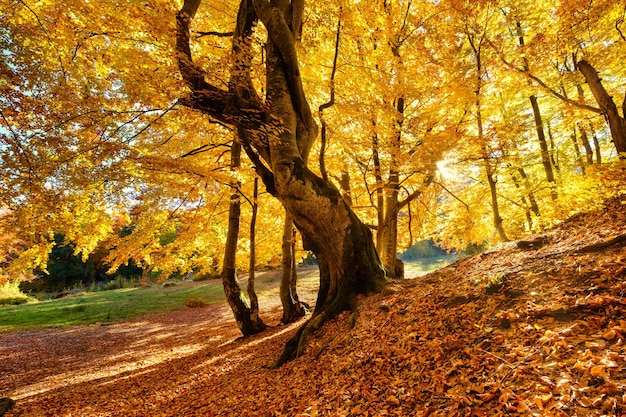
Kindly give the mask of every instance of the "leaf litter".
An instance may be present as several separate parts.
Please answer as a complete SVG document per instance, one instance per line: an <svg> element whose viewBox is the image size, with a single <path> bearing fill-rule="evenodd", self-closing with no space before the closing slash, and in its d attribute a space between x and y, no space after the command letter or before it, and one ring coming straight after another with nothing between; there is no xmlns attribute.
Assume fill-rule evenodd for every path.
<svg viewBox="0 0 626 417"><path fill-rule="evenodd" d="M275 327L257 336L241 339L225 305L191 309L108 326L87 326L0 334L0 396L12 396L18 403L5 416L502 416L626 416L626 250L622 236L626 234L626 195L608 200L603 210L574 216L557 227L527 241L502 244L492 251L458 261L453 265L421 277L392 283L380 294L361 298L356 311L343 313L311 337L304 355L278 369L269 368L299 324ZM266 322L280 321L280 306L275 302L263 310Z"/></svg>

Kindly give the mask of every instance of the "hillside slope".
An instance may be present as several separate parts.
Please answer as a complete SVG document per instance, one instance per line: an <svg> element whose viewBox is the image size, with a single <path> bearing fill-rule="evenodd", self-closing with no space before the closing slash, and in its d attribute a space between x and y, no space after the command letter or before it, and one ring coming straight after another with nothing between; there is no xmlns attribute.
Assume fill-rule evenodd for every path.
<svg viewBox="0 0 626 417"><path fill-rule="evenodd" d="M65 336L39 335L66 347L58 351L66 371L54 370L58 387L46 388L0 387L0 393L20 393L17 405L7 416L63 415L80 416L321 416L486 416L509 415L565 416L626 416L626 395L626 195L609 200L602 211L577 215L549 232L526 241L506 244L494 251L471 257L431 274L416 279L393 283L381 294L361 299L356 313L347 312L323 327L310 341L304 356L276 370L267 369L296 327L278 327L246 340L237 339L225 310L219 318L212 310L182 312L141 324L79 329ZM97 377L101 363L125 365L121 371ZM15 359L13 370L20 372L20 365ZM83 340L82 349L71 347ZM213 316L213 323L201 322ZM21 334L22 341L32 336Z"/></svg>

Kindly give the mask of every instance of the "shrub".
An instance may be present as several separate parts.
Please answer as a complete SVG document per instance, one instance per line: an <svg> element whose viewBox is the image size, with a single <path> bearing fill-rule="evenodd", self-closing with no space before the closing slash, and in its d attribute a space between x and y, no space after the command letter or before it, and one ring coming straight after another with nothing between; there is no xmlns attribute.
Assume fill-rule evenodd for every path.
<svg viewBox="0 0 626 417"><path fill-rule="evenodd" d="M34 301L36 300L23 293L20 289L20 280L8 280L0 285L0 305L16 305L23 304L30 301Z"/></svg>
<svg viewBox="0 0 626 417"><path fill-rule="evenodd" d="M139 278L126 278L122 276L117 276L113 279L102 286L102 290L112 290L128 288L134 288L139 281Z"/></svg>
<svg viewBox="0 0 626 417"><path fill-rule="evenodd" d="M208 304L207 300L203 298L193 296L188 298L185 302L186 307L195 308L206 307Z"/></svg>

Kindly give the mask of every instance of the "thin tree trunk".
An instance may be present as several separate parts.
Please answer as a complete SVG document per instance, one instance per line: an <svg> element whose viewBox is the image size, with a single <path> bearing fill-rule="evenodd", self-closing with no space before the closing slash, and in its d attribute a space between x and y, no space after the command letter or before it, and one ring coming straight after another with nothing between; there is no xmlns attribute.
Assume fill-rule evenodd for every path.
<svg viewBox="0 0 626 417"><path fill-rule="evenodd" d="M372 138L372 156L374 167L374 175L376 183L376 200L377 222L376 245L378 253L382 253L384 245L383 243L385 223L385 209L384 188L382 176L382 171L380 163L378 137L376 130L376 120L372 121L374 131Z"/></svg>
<svg viewBox="0 0 626 417"><path fill-rule="evenodd" d="M582 60L577 63L577 67L585 78L589 87L605 117L609 126L613 142L620 159L626 159L626 120L619 113L616 105L613 99L608 93L602 84L597 72L594 67L585 60ZM623 102L626 104L626 100Z"/></svg>
<svg viewBox="0 0 626 417"><path fill-rule="evenodd" d="M551 163L550 154L547 143L543 126L543 121L536 96L531 95L530 100L533 111L536 130L540 146L542 162L544 167L547 182L550 184L551 190L551 196L552 200L556 200L558 196L556 189L556 183Z"/></svg>
<svg viewBox="0 0 626 417"><path fill-rule="evenodd" d="M593 153L588 137L586 130L582 127L579 124L578 128L580 132L581 138L582 143L585 150L585 153L587 165L592 165L593 163Z"/></svg>
<svg viewBox="0 0 626 417"><path fill-rule="evenodd" d="M594 145L596 157L596 164L600 165L602 162L601 150L597 135L590 122L589 125L589 129L592 134L592 138Z"/></svg>
<svg viewBox="0 0 626 417"><path fill-rule="evenodd" d="M496 182L493 171L491 167L490 162L487 157L485 160L485 167L487 179L490 191L494 226L500 238L503 242L509 241L509 239L505 232L503 225L503 220L500 214L497 196L497 191Z"/></svg>
<svg viewBox="0 0 626 417"><path fill-rule="evenodd" d="M488 151L484 133L484 129L482 117L481 102L481 96L483 76L483 71L481 57L481 40L477 44L475 39L472 35L467 34L470 45L472 47L476 61L476 88L475 92L476 96L476 119L478 131L478 139L481 151L490 192L494 227L499 236L502 241L509 241L503 226L503 220L500 214L497 196L497 189L493 169L490 162L491 158Z"/></svg>
<svg viewBox="0 0 626 417"><path fill-rule="evenodd" d="M543 163L547 181L550 185L551 189L551 198L555 201L558 197L556 190L556 184L554 174L552 168L550 153L548 149L547 143L543 126L543 121L537 99L536 95L531 95L529 98L533 112L536 130L540 146L542 162ZM525 43L521 24L518 20L516 24L518 38L520 46L524 47ZM524 70L525 72L529 72L529 67L527 58L523 56Z"/></svg>
<svg viewBox="0 0 626 417"><path fill-rule="evenodd" d="M524 211L528 225L529 230L533 231L533 222L531 212L527 199L522 191L521 200L523 208L524 206ZM514 183L516 189L521 190L522 186L519 180L513 171L511 172L511 176ZM510 169L511 167L510 163L509 165Z"/></svg>
<svg viewBox="0 0 626 417"><path fill-rule="evenodd" d="M560 168L558 160L558 153L557 153L555 144L551 128L549 122L548 124L548 136L550 143L550 152L549 150L550 160L552 164L552 165L556 171L557 175L560 175Z"/></svg>
<svg viewBox="0 0 626 417"><path fill-rule="evenodd" d="M397 257L398 218L400 207L398 199L399 195L400 179L397 160L400 148L405 105L404 96L396 99L395 106L397 119L391 153L391 158L384 202L384 215L382 229L381 233L381 224L378 225L380 234L382 234L382 262L389 276L393 278L404 278L404 270L403 263ZM395 57L399 58L399 54L397 48L393 48Z"/></svg>
<svg viewBox="0 0 626 417"><path fill-rule="evenodd" d="M341 175L339 183L344 199L349 206L353 206L352 195L351 184L349 171L346 169L341 170Z"/></svg>
<svg viewBox="0 0 626 417"><path fill-rule="evenodd" d="M585 163L584 163L580 149L577 139L576 129L574 126L573 131L571 138L573 143L576 159L577 162L583 176L586 175Z"/></svg>
<svg viewBox="0 0 626 417"><path fill-rule="evenodd" d="M250 301L251 321L254 322L260 321L259 314L259 309L258 298L255 289L255 279L256 257L256 224L258 209L258 176L255 176L253 189L252 214L250 224L250 250L249 273L247 288L248 297Z"/></svg>
<svg viewBox="0 0 626 417"><path fill-rule="evenodd" d="M528 176L525 171L521 166L518 170L523 180L525 189L526 189L530 203L530 207L533 213L538 217L541 215L537 202L535 198L534 193L530 187L529 183Z"/></svg>
<svg viewBox="0 0 626 417"><path fill-rule="evenodd" d="M258 304L255 312L243 299L240 287L237 281L236 272L236 264L237 246L240 224L241 198L239 190L240 185L236 180L233 185L233 191L230 198L228 229L223 262L221 277L226 298L235 317L236 322L243 335L246 336L260 332L267 327L258 316ZM234 171L238 169L240 165L241 146L236 137L231 147L231 170Z"/></svg>
<svg viewBox="0 0 626 417"><path fill-rule="evenodd" d="M280 290L280 297L283 311L283 315L281 321L284 324L290 323L305 315L305 310L299 301L296 289L297 277L295 254L295 232L292 219L286 213L284 222L282 242L282 264Z"/></svg>

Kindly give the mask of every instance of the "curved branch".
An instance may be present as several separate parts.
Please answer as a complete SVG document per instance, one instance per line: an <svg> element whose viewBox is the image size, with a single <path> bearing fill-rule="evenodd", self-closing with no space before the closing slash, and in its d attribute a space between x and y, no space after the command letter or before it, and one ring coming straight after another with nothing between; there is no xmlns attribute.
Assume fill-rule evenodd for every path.
<svg viewBox="0 0 626 417"><path fill-rule="evenodd" d="M337 29L335 43L335 49L331 74L330 77L330 96L329 101L320 105L318 110L321 123L321 142L319 160L320 171L323 179L328 180L328 176L325 164L325 153L327 142L327 125L323 115L324 110L334 105L335 101L335 77L337 66L338 55L341 29L341 15L342 9L340 6L340 14L337 25Z"/></svg>
<svg viewBox="0 0 626 417"><path fill-rule="evenodd" d="M468 213L470 212L470 208L469 205L462 200L456 195L447 188L440 182L436 182L437 186L438 185L450 195L455 199L461 203L466 209Z"/></svg>
<svg viewBox="0 0 626 417"><path fill-rule="evenodd" d="M519 68L505 58L503 53L496 48L496 47L491 41L487 40L487 42L496 52L501 60L506 66L515 71L522 74L534 82L547 92L565 102L576 107L599 114L602 114L602 110L598 108L581 103L574 100L570 99L557 91L548 86L545 82L525 69L523 68Z"/></svg>
<svg viewBox="0 0 626 417"><path fill-rule="evenodd" d="M176 16L176 49L178 65L183 80L191 88L191 96L179 100L179 103L188 107L199 110L224 123L232 125L236 124L245 126L250 129L257 129L265 123L267 116L263 108L256 102L240 97L236 97L233 92L221 89L211 84L205 80L205 71L193 62L190 45L190 25L202 0L185 0L183 6Z"/></svg>
<svg viewBox="0 0 626 417"><path fill-rule="evenodd" d="M420 188L407 196L406 198L399 202L398 203L399 210L400 209L407 205L418 197L423 193L422 189ZM434 179L434 175L430 174L425 180L423 184L426 187L433 183Z"/></svg>
<svg viewBox="0 0 626 417"><path fill-rule="evenodd" d="M317 136L317 124L313 118L312 113L304 92L295 45L295 39L292 32L279 9L273 6L266 0L251 0L256 11L257 16L264 24L268 32L269 37L279 53L285 65L285 73L288 83L289 90L294 107L309 133L309 136L313 138Z"/></svg>

